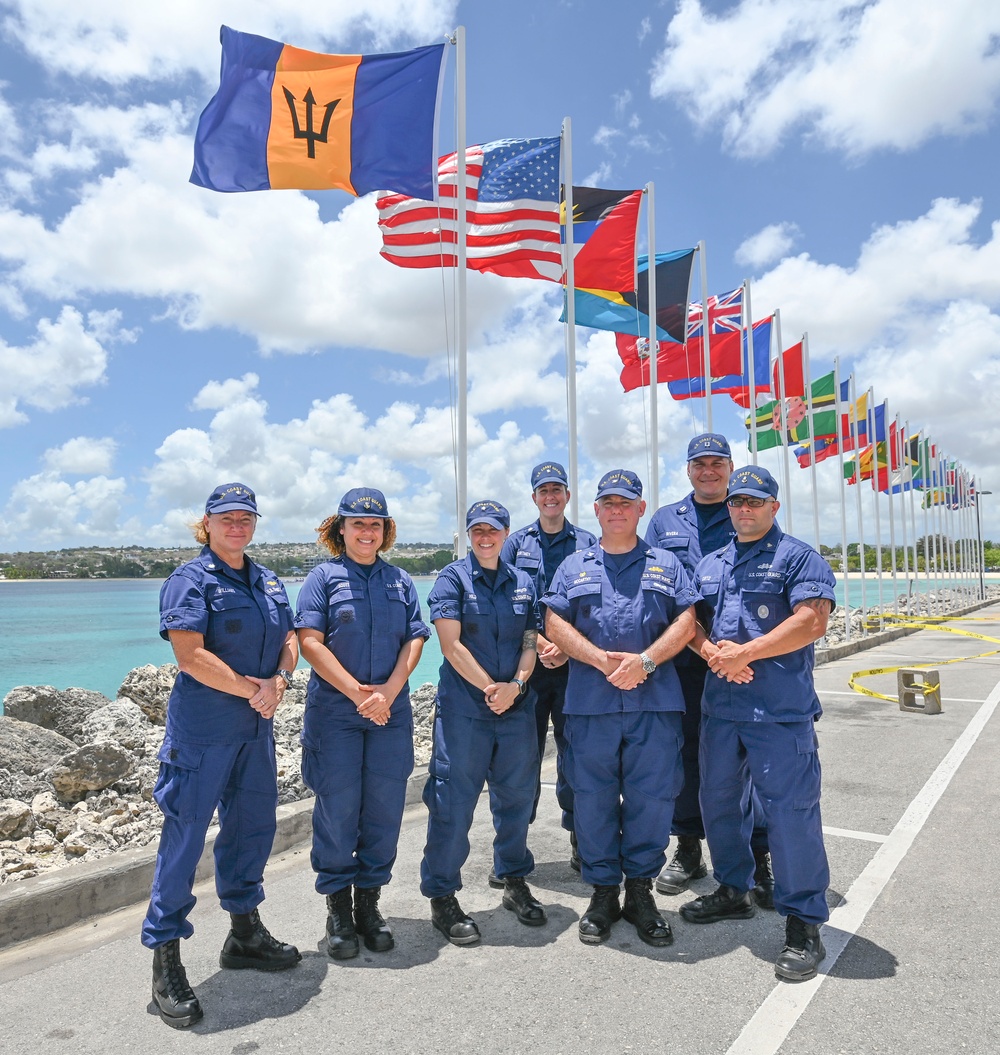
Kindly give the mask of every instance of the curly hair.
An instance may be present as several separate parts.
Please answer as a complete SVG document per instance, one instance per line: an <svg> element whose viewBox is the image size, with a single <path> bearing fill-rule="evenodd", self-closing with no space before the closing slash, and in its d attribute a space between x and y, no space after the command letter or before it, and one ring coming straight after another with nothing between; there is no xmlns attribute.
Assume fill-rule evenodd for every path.
<svg viewBox="0 0 1000 1055"><path fill-rule="evenodd" d="M318 541L329 550L334 557L342 557L346 551L342 530L344 523L348 518L340 514L327 517L316 530L319 536ZM391 549L396 539L396 527L394 518L383 518L383 541L379 548L378 553L385 553Z"/></svg>

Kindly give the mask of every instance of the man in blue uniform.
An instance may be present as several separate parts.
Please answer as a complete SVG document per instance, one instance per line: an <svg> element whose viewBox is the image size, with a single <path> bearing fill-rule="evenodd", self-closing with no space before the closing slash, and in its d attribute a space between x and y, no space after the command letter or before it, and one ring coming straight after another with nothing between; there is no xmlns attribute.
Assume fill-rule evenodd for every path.
<svg viewBox="0 0 1000 1055"><path fill-rule="evenodd" d="M778 486L766 468L750 465L731 474L727 497L737 538L723 550L702 559L696 573L700 622L693 644L710 666L702 703L701 754L701 806L718 889L683 906L680 914L691 923L749 918L755 912L751 894L755 864L750 845L751 819L747 807L752 781L765 814L772 853L775 908L786 920L785 945L774 966L778 978L797 982L813 977L826 953L818 930L829 917L826 894L829 876L820 811L821 774L814 725L822 711L813 681L814 644L824 634L834 602L834 577L826 561L812 547L782 532L775 522Z"/></svg>
<svg viewBox="0 0 1000 1055"><path fill-rule="evenodd" d="M467 514L470 554L442 569L427 599L444 660L440 668L434 727L433 751L423 796L428 809L427 840L421 865L421 892L430 899L432 923L453 945L475 944L481 936L477 925L460 907L456 892L462 888L461 869L470 851L469 834L476 804L485 784L489 787L494 826L494 872L505 883L502 904L527 926L544 926L547 916L524 879L534 869L534 859L527 845L527 832L534 800L538 763L533 711L535 698L527 683L535 664L538 617L534 582L528 574L499 560L509 529L509 512L496 501L474 502Z"/></svg>
<svg viewBox="0 0 1000 1055"><path fill-rule="evenodd" d="M600 544L570 555L560 566L544 599L546 636L571 658L565 705L568 777L573 787L576 828L583 878L595 888L590 904L579 925L579 938L587 944L607 941L613 922L624 915L647 945L664 946L673 942L670 927L659 913L652 895L652 882L664 863L674 803L683 776L680 758L683 693L671 660L693 636L695 595L684 568L670 552L653 548L638 538L637 527L645 510L640 479L628 469L609 471L599 482L595 511L602 531ZM620 882L625 879L625 906L619 904Z"/></svg>
<svg viewBox="0 0 1000 1055"><path fill-rule="evenodd" d="M565 511L571 496L565 467L554 461L546 461L535 466L531 474L532 500L540 514L535 522L512 533L504 545L500 559L525 571L534 578L538 598L545 593L562 561L573 552L592 547L598 541L591 532L575 526L566 519ZM530 683L536 695L535 711L540 761L543 755L549 724L551 719L557 751L556 797L562 811L562 827L570 833L571 849L570 866L580 872L573 816L573 794L564 772L565 743L563 707L568 677L567 655L540 633L537 642L538 661ZM539 774L532 820L535 815L541 787ZM490 883L499 887L502 883L491 874Z"/></svg>
<svg viewBox="0 0 1000 1055"><path fill-rule="evenodd" d="M687 475L693 490L680 501L662 507L653 514L645 539L650 545L671 550L692 577L701 558L727 545L735 534L726 503L728 480L734 468L729 443L722 434L706 433L694 437L687 446ZM684 784L675 804L672 832L677 841L673 857L656 881L656 891L671 896L686 890L691 881L707 875L700 842L705 836L699 801L699 733L701 717L701 699L708 667L702 658L686 648L674 661L685 698L683 762ZM752 842L756 864L754 898L761 907L773 909L773 880L770 868L766 830L760 823L755 826Z"/></svg>

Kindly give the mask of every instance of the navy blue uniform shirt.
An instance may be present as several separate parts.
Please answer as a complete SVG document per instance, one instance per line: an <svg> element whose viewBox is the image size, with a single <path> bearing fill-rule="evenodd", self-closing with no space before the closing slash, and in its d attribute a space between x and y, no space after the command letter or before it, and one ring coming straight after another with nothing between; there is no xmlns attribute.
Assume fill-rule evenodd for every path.
<svg viewBox="0 0 1000 1055"><path fill-rule="evenodd" d="M324 643L345 669L362 684L380 685L386 682L394 669L401 649L408 640L430 637L430 630L422 620L416 589L409 574L378 557L368 576L348 557L327 560L310 571L298 595L295 627L315 630L323 633ZM343 705L355 712L355 704L313 670L309 681L307 700L310 704ZM408 686L396 699L402 705L408 705Z"/></svg>
<svg viewBox="0 0 1000 1055"><path fill-rule="evenodd" d="M727 640L742 644L768 633L792 615L795 606L805 600L824 598L835 604L835 578L827 561L809 545L783 532L776 524L740 557L735 542L699 562L694 583L700 594L699 615L713 642ZM708 674L702 704L703 714L728 720L791 722L818 716L822 710L813 683L814 649L813 643L784 655L751 662L755 678L744 686Z"/></svg>
<svg viewBox="0 0 1000 1055"><path fill-rule="evenodd" d="M216 556L206 544L199 556L176 569L165 581L160 592L160 636L167 640L170 630L193 631L203 634L205 648L240 675L267 678L275 676L282 647L292 626L292 614L284 586L273 572L245 557L249 581ZM192 743L225 744L247 742L271 735L272 719L264 719L250 706L247 699L210 688L184 672L179 674L172 691L167 710L166 740Z"/></svg>
<svg viewBox="0 0 1000 1055"><path fill-rule="evenodd" d="M536 593L532 579L526 572L499 561L492 586L488 583L476 558L470 553L464 559L453 562L440 572L428 598L431 621L443 618L461 622L460 641L495 683L510 682L517 674L524 633L539 628ZM464 680L445 658L439 671L438 705L456 714L483 719L503 719L487 707L482 689ZM511 710L517 709L535 698L530 690Z"/></svg>
<svg viewBox="0 0 1000 1055"><path fill-rule="evenodd" d="M561 564L541 604L568 622L592 643L603 650L641 653L665 632L678 615L695 603L697 596L681 563L668 551L653 548L640 539L634 549L621 558L619 570L611 566L599 544L573 554ZM628 692L613 687L599 669L571 658L564 710L566 714L599 714L642 711L684 711L685 706L677 674L671 661L661 664L645 682Z"/></svg>

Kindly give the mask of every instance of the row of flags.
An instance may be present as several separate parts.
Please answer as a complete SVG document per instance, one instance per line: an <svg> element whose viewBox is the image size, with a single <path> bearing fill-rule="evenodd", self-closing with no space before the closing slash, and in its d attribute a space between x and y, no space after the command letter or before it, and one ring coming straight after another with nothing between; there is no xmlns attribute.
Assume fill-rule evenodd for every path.
<svg viewBox="0 0 1000 1055"><path fill-rule="evenodd" d="M433 160L445 44L388 55L326 55L222 27L220 88L202 114L196 131L192 183L218 191L339 188L357 196L376 190L383 257L404 268L456 267L458 262L457 193L465 183L467 268L505 276L561 283L579 325L614 332L625 391L651 385L652 346L656 347L656 374L675 400L725 395L750 412L746 424L753 452L789 445L803 468L849 452L844 478L851 484L864 480L887 494L920 487L927 503L958 507L974 502L974 487L960 466L945 462L934 445L919 436L905 436L867 392L853 399L853 378L838 385L833 372L810 381L805 340L771 356L781 330L774 313L751 323L748 285L691 304L689 296L695 248L655 254L655 318L650 319L650 259L636 253L636 237L643 190L572 187L570 196L560 181L562 137L499 140L466 148L464 181L460 177L456 152ZM573 282L570 290L565 248L572 235Z"/></svg>

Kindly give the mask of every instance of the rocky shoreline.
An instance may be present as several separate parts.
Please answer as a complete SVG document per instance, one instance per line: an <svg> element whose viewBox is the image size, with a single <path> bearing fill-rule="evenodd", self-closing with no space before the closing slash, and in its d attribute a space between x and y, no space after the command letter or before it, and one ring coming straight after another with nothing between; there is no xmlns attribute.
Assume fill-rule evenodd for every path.
<svg viewBox="0 0 1000 1055"><path fill-rule="evenodd" d="M90 861L153 843L159 836L161 816L151 797L159 767L157 754L163 741L166 705L177 670L174 664L139 666L125 677L114 700L82 688L57 689L51 686L21 686L6 695L0 722L0 884L22 880L81 861ZM311 797L300 776L300 740L309 670L299 669L274 720L280 804L290 803ZM430 682L412 692L416 765L425 765L430 759L435 688ZM899 615L943 615L948 606L966 606L968 596L948 589L898 600ZM831 647L845 640L845 611L839 607L833 614L823 646ZM862 637L863 613L855 609L850 612L852 639ZM869 630L877 629L877 608L868 608ZM1000 584L987 586L988 599L1000 600ZM894 611L892 603L882 606L886 614Z"/></svg>
<svg viewBox="0 0 1000 1055"><path fill-rule="evenodd" d="M122 851L145 846L158 840L162 817L151 797L160 765L156 758L164 737L166 704L178 668L172 664L136 668L126 676L114 701L97 692L79 688L59 690L51 686L24 686L13 689L4 699L4 714L0 716L0 884L25 879L81 861L92 861ZM274 720L280 804L311 797L300 776L300 740L309 670L298 669ZM412 692L416 763L426 764L430 756L435 686L428 683Z"/></svg>

